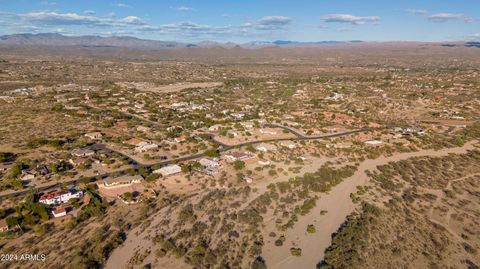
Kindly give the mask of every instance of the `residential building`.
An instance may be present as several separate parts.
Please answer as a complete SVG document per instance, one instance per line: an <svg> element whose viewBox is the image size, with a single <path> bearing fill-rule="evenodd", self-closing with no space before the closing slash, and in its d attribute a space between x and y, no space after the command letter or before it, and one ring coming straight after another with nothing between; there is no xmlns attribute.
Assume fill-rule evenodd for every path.
<svg viewBox="0 0 480 269"><path fill-rule="evenodd" d="M336 92L333 94L334 95L326 98L328 100L335 100L333 101L342 100L344 97L344 95L340 93L336 93Z"/></svg>
<svg viewBox="0 0 480 269"><path fill-rule="evenodd" d="M56 190L44 194L40 197L39 202L43 204L50 205L60 204L68 202L70 199L74 198L79 199L83 196L83 192L75 190Z"/></svg>
<svg viewBox="0 0 480 269"><path fill-rule="evenodd" d="M294 149L298 146L294 143L289 141L283 141L285 142L281 142L280 145L284 147L286 147L290 149Z"/></svg>
<svg viewBox="0 0 480 269"><path fill-rule="evenodd" d="M144 152L150 150L155 150L159 148L159 146L157 144L153 143L146 143L148 144L143 144L138 146L133 150L136 152Z"/></svg>
<svg viewBox="0 0 480 269"><path fill-rule="evenodd" d="M96 153L94 151L86 148L79 148L81 149L76 149L71 151L70 153L75 156L80 157L85 157L92 156Z"/></svg>
<svg viewBox="0 0 480 269"><path fill-rule="evenodd" d="M0 163L0 172L4 172L11 168L14 165L11 163L8 164L4 163Z"/></svg>
<svg viewBox="0 0 480 269"><path fill-rule="evenodd" d="M149 133L151 130L151 128L143 126L138 126L137 129L137 131L140 131L145 133Z"/></svg>
<svg viewBox="0 0 480 269"><path fill-rule="evenodd" d="M165 177L166 176L167 176L179 173L181 172L181 167L178 165L169 165L164 167L163 167L154 171L153 172L153 173L160 174Z"/></svg>
<svg viewBox="0 0 480 269"><path fill-rule="evenodd" d="M365 141L364 143L369 146L378 146L382 144L383 144L383 142L378 140L368 140L370 141Z"/></svg>
<svg viewBox="0 0 480 269"><path fill-rule="evenodd" d="M137 146L141 146L146 145L149 143L137 138L132 138L130 139L123 142L123 143L128 145Z"/></svg>
<svg viewBox="0 0 480 269"><path fill-rule="evenodd" d="M93 161L89 158L83 157L79 157L75 158L71 158L67 161L71 164L76 167L77 166L84 164L85 164L90 161Z"/></svg>
<svg viewBox="0 0 480 269"><path fill-rule="evenodd" d="M233 113L232 116L235 120L242 120L244 118L245 114L241 113Z"/></svg>
<svg viewBox="0 0 480 269"><path fill-rule="evenodd" d="M104 136L99 132L92 132L90 133L86 133L84 136L90 139L94 140L98 140L102 138Z"/></svg>
<svg viewBox="0 0 480 269"><path fill-rule="evenodd" d="M198 162L205 168L206 172L207 172L211 174L217 173L222 167L222 162L225 162L220 160L216 158L210 159L212 158L203 158Z"/></svg>
<svg viewBox="0 0 480 269"><path fill-rule="evenodd" d="M140 175L124 175L119 177L113 178L107 178L103 180L103 183L98 183L99 187L108 188L113 188L129 186L135 183L140 183L143 181L143 177Z"/></svg>
<svg viewBox="0 0 480 269"><path fill-rule="evenodd" d="M214 158L215 159L207 158L203 158L199 160L199 163L204 167L211 167L213 168L221 166L221 165L218 159Z"/></svg>
<svg viewBox="0 0 480 269"><path fill-rule="evenodd" d="M227 160L233 162L233 161L242 160L242 161L248 159L252 157L249 153L245 152L241 152L235 151L236 152L227 153L224 155Z"/></svg>
<svg viewBox="0 0 480 269"><path fill-rule="evenodd" d="M20 179L23 181L29 181L34 180L36 176L35 177L35 172L31 169L27 169L29 170L22 170L22 174L20 175Z"/></svg>
<svg viewBox="0 0 480 269"><path fill-rule="evenodd" d="M280 133L275 129L269 128L262 128L264 129L260 129L260 133L262 134L271 135L276 135Z"/></svg>
<svg viewBox="0 0 480 269"><path fill-rule="evenodd" d="M38 166L34 169L34 170L36 174L45 175L49 174L50 172L47 166L45 165L40 165Z"/></svg>
<svg viewBox="0 0 480 269"><path fill-rule="evenodd" d="M188 139L184 136L178 136L180 137L176 137L174 140L175 142L180 143L184 142Z"/></svg>
<svg viewBox="0 0 480 269"><path fill-rule="evenodd" d="M273 151L277 151L277 147L274 145L266 143L261 143L255 146L256 151L257 150L263 152Z"/></svg>
<svg viewBox="0 0 480 269"><path fill-rule="evenodd" d="M52 216L53 214L54 218L57 218L62 217L67 215L67 213L66 209L62 207L63 208L58 208L53 211L52 212Z"/></svg>

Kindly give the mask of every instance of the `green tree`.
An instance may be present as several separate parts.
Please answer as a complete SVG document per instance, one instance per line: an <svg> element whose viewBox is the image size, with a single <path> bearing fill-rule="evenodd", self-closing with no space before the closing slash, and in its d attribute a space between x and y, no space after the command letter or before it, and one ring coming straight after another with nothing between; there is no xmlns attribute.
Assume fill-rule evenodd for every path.
<svg viewBox="0 0 480 269"><path fill-rule="evenodd" d="M253 262L251 266L252 269L266 269L267 267L265 263L265 261L262 257L258 256Z"/></svg>
<svg viewBox="0 0 480 269"><path fill-rule="evenodd" d="M235 170L242 170L245 166L245 162L244 162L240 160L237 160L233 162L233 166Z"/></svg>
<svg viewBox="0 0 480 269"><path fill-rule="evenodd" d="M130 192L125 192L123 195L126 200L129 201L133 198L133 194Z"/></svg>
<svg viewBox="0 0 480 269"><path fill-rule="evenodd" d="M19 223L17 218L13 216L8 217L6 218L6 222L9 227L12 227L18 225Z"/></svg>
<svg viewBox="0 0 480 269"><path fill-rule="evenodd" d="M213 149L209 149L204 152L205 156L213 158L215 157L219 157L219 153L217 149L211 148Z"/></svg>
<svg viewBox="0 0 480 269"><path fill-rule="evenodd" d="M20 163L21 164L15 164L10 170L11 176L15 178L21 175L22 171L24 167L24 165Z"/></svg>

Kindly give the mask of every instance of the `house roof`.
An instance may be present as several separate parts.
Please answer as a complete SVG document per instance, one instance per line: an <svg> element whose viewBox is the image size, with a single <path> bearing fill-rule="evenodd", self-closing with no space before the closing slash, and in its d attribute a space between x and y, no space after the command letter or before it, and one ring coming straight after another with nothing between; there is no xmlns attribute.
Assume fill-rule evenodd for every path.
<svg viewBox="0 0 480 269"><path fill-rule="evenodd" d="M88 155L96 153L92 150L84 148L79 148L81 149L76 149L71 151L71 154L79 156L86 155L84 154Z"/></svg>
<svg viewBox="0 0 480 269"><path fill-rule="evenodd" d="M56 190L43 194L40 198L40 200L52 199L56 197L58 197L64 194L70 193L74 193L77 191L61 190Z"/></svg>
<svg viewBox="0 0 480 269"><path fill-rule="evenodd" d="M233 157L236 158L248 157L250 155L244 152L240 152L236 151L234 152L229 153L225 154Z"/></svg>
<svg viewBox="0 0 480 269"><path fill-rule="evenodd" d="M177 173L181 171L181 167L178 165L175 164L171 165L165 166L157 170L158 172L164 174L162 173L168 174Z"/></svg>
<svg viewBox="0 0 480 269"><path fill-rule="evenodd" d="M136 138L132 138L123 142L126 144L133 145L135 146L140 144L144 142L143 140Z"/></svg>
<svg viewBox="0 0 480 269"><path fill-rule="evenodd" d="M113 178L108 178L104 179L104 183L107 185L109 185L119 183L130 183L131 181L138 180L143 180L143 177L140 175L133 175L135 176L128 175L124 175L119 177Z"/></svg>
<svg viewBox="0 0 480 269"><path fill-rule="evenodd" d="M102 136L101 132L89 132L91 133L86 133L85 136Z"/></svg>
<svg viewBox="0 0 480 269"><path fill-rule="evenodd" d="M53 211L53 214L57 215L62 213L66 213L66 209L62 207L63 208L57 208L57 209Z"/></svg>

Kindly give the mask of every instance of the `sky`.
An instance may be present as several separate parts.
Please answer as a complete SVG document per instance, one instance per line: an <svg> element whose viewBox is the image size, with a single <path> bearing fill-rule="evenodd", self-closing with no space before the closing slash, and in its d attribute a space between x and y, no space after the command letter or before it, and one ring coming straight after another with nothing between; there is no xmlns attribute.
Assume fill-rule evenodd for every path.
<svg viewBox="0 0 480 269"><path fill-rule="evenodd" d="M0 35L19 33L60 33L66 35L132 36L147 39L187 42L197 42L207 40L225 42L238 42L289 40L308 42L361 40L366 41L443 41L480 40L480 0L321 0L226 0L222 1L204 0L123 0L119 1L99 0L0 0Z"/></svg>

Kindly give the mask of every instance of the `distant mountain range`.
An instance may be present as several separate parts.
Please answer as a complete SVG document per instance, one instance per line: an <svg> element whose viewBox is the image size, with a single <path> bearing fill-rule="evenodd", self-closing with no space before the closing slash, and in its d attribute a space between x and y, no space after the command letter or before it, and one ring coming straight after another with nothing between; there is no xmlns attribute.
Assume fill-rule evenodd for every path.
<svg viewBox="0 0 480 269"><path fill-rule="evenodd" d="M88 36L67 36L55 33L44 33L42 34L16 34L0 36L0 45L15 46L43 46L47 47L58 46L102 47L106 48L110 47L121 48L150 49L149 50L182 48L215 48L213 47L230 48L238 47L245 48L285 47L310 47L334 44L356 43L363 42L358 40L345 42L339 41L303 42L278 40L273 42L267 41L257 41L239 44L230 42L223 43L212 41L206 41L195 43L184 43L172 41L162 41L141 39L133 37L124 36L114 37Z"/></svg>

